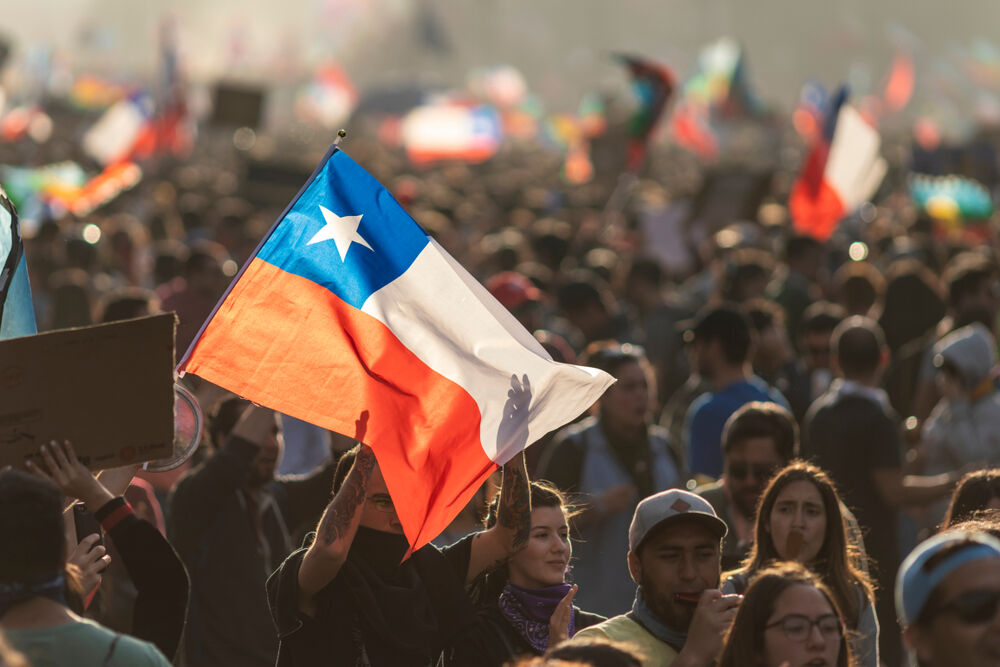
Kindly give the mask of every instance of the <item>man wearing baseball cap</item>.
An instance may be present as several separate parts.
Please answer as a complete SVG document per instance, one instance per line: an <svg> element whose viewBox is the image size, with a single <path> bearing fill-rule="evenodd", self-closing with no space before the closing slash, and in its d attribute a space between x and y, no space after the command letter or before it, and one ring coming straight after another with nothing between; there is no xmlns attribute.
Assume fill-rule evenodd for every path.
<svg viewBox="0 0 1000 667"><path fill-rule="evenodd" d="M727 532L727 526L715 513L710 504L699 496L683 490L671 489L645 498L636 508L628 534L629 550L627 557L630 574L638 586L632 611L577 632L572 641L587 638L602 638L632 644L642 655L642 667L706 667L713 664L720 649L723 637L733 619L741 596L723 594L718 590L720 582L721 541Z"/></svg>
<svg viewBox="0 0 1000 667"><path fill-rule="evenodd" d="M904 561L897 576L896 605L912 665L919 667L944 667L960 665L964 667L1000 667L1000 542L983 533L958 530L951 530L938 534L919 545Z"/></svg>

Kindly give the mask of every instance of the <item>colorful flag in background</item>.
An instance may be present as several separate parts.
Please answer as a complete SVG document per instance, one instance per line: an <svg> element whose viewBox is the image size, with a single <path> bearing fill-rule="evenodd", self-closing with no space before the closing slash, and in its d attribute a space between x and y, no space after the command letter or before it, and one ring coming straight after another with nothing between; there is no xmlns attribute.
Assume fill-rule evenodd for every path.
<svg viewBox="0 0 1000 667"><path fill-rule="evenodd" d="M374 449L410 545L415 549L437 537L492 472L532 442L581 414L614 380L594 369L555 363L542 347L483 287L422 230L381 185L339 149L332 149L264 240L208 320L178 367L263 405L336 432L354 435L358 421L367 423L364 440Z"/></svg>
<svg viewBox="0 0 1000 667"><path fill-rule="evenodd" d="M880 138L877 131L862 119L858 111L845 103L847 96L846 87L842 87L830 102L823 132L810 152L789 196L789 208L796 230L824 242L832 235L839 221L872 196L887 172L887 163L880 155Z"/></svg>
<svg viewBox="0 0 1000 667"><path fill-rule="evenodd" d="M402 126L402 138L408 157L413 163L422 164L438 161L457 160L472 163L481 163L492 157L499 150L503 136L502 120L496 109L485 105L469 105L446 103L418 107L405 116Z"/></svg>
<svg viewBox="0 0 1000 667"><path fill-rule="evenodd" d="M16 210L4 191L0 188L0 339L4 339L31 335L37 332L26 262Z"/></svg>
<svg viewBox="0 0 1000 667"><path fill-rule="evenodd" d="M665 108L674 89L675 77L669 68L647 60L623 54L616 54L616 58L629 69L632 79L633 89L638 101L638 106L629 123L629 132L631 136L626 159L626 168L629 172L636 173L640 170L645 160L649 140Z"/></svg>

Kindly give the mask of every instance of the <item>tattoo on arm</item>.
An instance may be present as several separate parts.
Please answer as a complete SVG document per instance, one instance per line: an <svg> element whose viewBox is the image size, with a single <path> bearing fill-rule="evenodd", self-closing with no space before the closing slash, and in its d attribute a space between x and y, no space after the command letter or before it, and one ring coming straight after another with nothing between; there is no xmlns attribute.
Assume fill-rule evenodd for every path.
<svg viewBox="0 0 1000 667"><path fill-rule="evenodd" d="M374 456L369 449L362 447L352 468L339 491L326 509L317 531L320 538L327 546L345 537L349 532L352 522L360 507L365 501L367 487L375 462Z"/></svg>
<svg viewBox="0 0 1000 667"><path fill-rule="evenodd" d="M530 490L523 455L519 455L507 463L503 469L503 477L500 503L497 518L498 524L514 533L512 546L516 551L526 545L529 538L531 525Z"/></svg>

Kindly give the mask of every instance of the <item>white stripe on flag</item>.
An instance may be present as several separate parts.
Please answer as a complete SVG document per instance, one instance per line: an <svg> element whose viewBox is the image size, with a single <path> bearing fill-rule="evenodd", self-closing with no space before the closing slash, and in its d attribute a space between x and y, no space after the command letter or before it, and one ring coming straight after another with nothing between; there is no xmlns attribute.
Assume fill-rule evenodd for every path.
<svg viewBox="0 0 1000 667"><path fill-rule="evenodd" d="M481 443L487 456L500 465L518 453L519 447L512 443L497 443L497 436L512 375L528 375L532 390L527 443L531 443L580 415L615 381L608 375L598 370L553 362L542 346L460 265L432 239L402 276L371 295L361 310L385 324L402 343L432 369L465 389L479 405L481 414Z"/></svg>
<svg viewBox="0 0 1000 667"><path fill-rule="evenodd" d="M845 104L840 110L824 173L824 179L839 195L845 206L845 214L849 213L872 195L880 183L885 171L884 161L879 157L880 139L878 132L867 123L855 109Z"/></svg>

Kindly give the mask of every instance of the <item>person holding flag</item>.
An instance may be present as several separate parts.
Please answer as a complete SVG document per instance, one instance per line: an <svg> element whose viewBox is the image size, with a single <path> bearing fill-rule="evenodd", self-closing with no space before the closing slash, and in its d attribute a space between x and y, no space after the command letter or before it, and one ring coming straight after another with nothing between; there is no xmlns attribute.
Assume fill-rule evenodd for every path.
<svg viewBox="0 0 1000 667"><path fill-rule="evenodd" d="M491 567L500 565L527 545L531 522L529 487L522 453L504 465L497 523L487 530L470 535L442 551L428 543L401 563L408 548L395 506L371 447L362 444L344 455L339 464L334 487L336 491L315 532L307 537L304 547L292 554L268 580L268 596L280 641L277 667L291 667L320 664L415 667L476 664L483 651L476 610L463 589Z"/></svg>
<svg viewBox="0 0 1000 667"><path fill-rule="evenodd" d="M269 592L282 643L279 665L316 664L318 655L355 656L365 665L433 665L476 615L450 598L466 582L523 547L531 520L522 452L530 443L582 414L615 380L600 370L556 363L530 333L407 214L389 193L335 145L247 262L179 364L180 372L190 372L263 406L340 433L353 433L361 443L349 475L345 462L337 489L310 545L286 561L270 581ZM446 527L488 477L504 465L504 500L498 525L441 554L424 547ZM356 664L349 657L336 664Z"/></svg>

